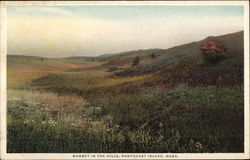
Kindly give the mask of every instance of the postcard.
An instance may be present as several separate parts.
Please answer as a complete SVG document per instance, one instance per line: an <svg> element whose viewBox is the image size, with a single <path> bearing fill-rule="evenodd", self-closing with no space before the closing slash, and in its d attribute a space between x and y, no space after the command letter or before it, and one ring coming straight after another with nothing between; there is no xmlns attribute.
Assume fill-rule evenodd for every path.
<svg viewBox="0 0 250 160"><path fill-rule="evenodd" d="M250 159L249 150L249 1L243 1L81 1L15 1L1 2L1 68L0 72L1 76L1 160L18 159L177 159Z"/></svg>

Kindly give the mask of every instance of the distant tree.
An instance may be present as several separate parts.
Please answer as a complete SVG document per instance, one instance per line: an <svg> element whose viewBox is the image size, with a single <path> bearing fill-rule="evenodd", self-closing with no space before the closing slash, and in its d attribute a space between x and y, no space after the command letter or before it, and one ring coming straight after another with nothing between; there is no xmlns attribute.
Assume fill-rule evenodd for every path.
<svg viewBox="0 0 250 160"><path fill-rule="evenodd" d="M152 60L153 59L156 57L155 54L156 53L152 53L150 56Z"/></svg>
<svg viewBox="0 0 250 160"><path fill-rule="evenodd" d="M44 58L41 58L41 61L44 61Z"/></svg>
<svg viewBox="0 0 250 160"><path fill-rule="evenodd" d="M132 66L135 66L139 64L140 63L140 59L137 55L133 60L132 62Z"/></svg>
<svg viewBox="0 0 250 160"><path fill-rule="evenodd" d="M91 61L94 62L94 58L93 57Z"/></svg>
<svg viewBox="0 0 250 160"><path fill-rule="evenodd" d="M224 44L223 44L219 42L213 41L211 41L213 40L209 41L205 44L200 47L201 52L205 61L212 64L215 63L217 63L226 58L226 53L227 49Z"/></svg>

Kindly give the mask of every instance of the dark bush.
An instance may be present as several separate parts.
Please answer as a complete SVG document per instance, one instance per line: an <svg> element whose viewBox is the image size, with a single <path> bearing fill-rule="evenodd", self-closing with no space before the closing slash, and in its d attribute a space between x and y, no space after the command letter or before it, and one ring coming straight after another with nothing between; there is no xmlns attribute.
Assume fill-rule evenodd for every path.
<svg viewBox="0 0 250 160"><path fill-rule="evenodd" d="M132 62L132 66L135 66L139 64L140 63L140 59L137 55L133 60Z"/></svg>
<svg viewBox="0 0 250 160"><path fill-rule="evenodd" d="M113 72L118 70L120 68L114 67L110 67L108 70L108 72Z"/></svg>
<svg viewBox="0 0 250 160"><path fill-rule="evenodd" d="M150 55L151 59L153 59L157 56L153 53Z"/></svg>

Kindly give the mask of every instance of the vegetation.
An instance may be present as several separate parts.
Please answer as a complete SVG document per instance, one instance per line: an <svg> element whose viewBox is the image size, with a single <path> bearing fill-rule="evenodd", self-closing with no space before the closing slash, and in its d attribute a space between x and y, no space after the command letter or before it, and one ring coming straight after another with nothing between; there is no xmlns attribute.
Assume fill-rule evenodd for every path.
<svg viewBox="0 0 250 160"><path fill-rule="evenodd" d="M133 63L132 66L135 66L139 64L140 60L141 59L137 56L133 59Z"/></svg>
<svg viewBox="0 0 250 160"><path fill-rule="evenodd" d="M83 58L76 58L54 59L44 58L43 62L40 57L8 56L7 69L8 80L7 125L7 152L12 153L170 153L182 153L227 152L239 153L244 151L244 122L243 49L241 45L231 45L233 41L240 39L242 34L237 33L219 37L212 37L216 40L224 39L223 43L227 44L228 48L227 53L229 57L213 64L204 63L200 57L200 44L205 44L208 40L180 46L167 50L158 50L156 58L151 58L152 50L136 55L141 61L134 67L130 65L135 55L123 55L108 58L104 60L91 62L91 59ZM195 54L185 55L184 52L194 51Z"/></svg>
<svg viewBox="0 0 250 160"><path fill-rule="evenodd" d="M208 41L207 44L206 44L201 47L200 48L204 57L204 60L209 63L219 63L217 62L221 61L226 58L226 52L227 48L222 43L214 41Z"/></svg>
<svg viewBox="0 0 250 160"><path fill-rule="evenodd" d="M157 56L153 53L150 55L151 59L153 59Z"/></svg>

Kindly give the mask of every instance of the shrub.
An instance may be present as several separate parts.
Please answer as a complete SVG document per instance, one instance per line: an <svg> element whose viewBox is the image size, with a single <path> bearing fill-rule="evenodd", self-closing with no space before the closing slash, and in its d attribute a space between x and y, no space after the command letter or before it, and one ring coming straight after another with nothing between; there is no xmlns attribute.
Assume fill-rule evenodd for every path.
<svg viewBox="0 0 250 160"><path fill-rule="evenodd" d="M150 55L151 59L153 59L157 56L153 53Z"/></svg>
<svg viewBox="0 0 250 160"><path fill-rule="evenodd" d="M212 41L209 41L205 44L200 47L200 49L204 58L205 61L211 64L217 63L221 61L226 58L226 51L227 49L224 44L220 43L221 42L214 41L210 40Z"/></svg>
<svg viewBox="0 0 250 160"><path fill-rule="evenodd" d="M108 70L108 72L113 72L118 70L120 68L114 67L110 67Z"/></svg>
<svg viewBox="0 0 250 160"><path fill-rule="evenodd" d="M135 66L139 64L140 60L141 59L137 56L133 59L132 64L132 66Z"/></svg>

